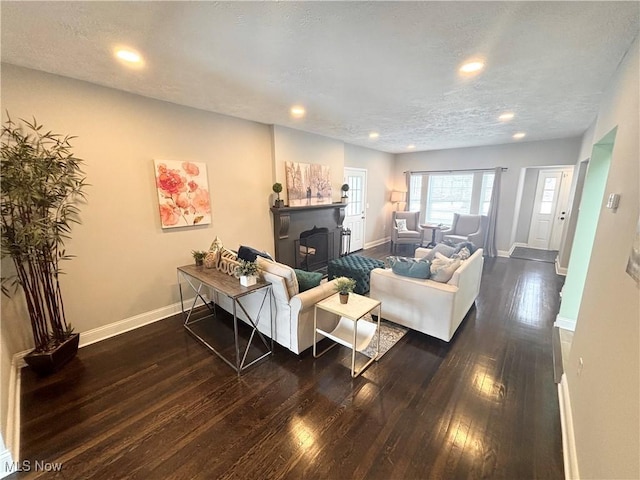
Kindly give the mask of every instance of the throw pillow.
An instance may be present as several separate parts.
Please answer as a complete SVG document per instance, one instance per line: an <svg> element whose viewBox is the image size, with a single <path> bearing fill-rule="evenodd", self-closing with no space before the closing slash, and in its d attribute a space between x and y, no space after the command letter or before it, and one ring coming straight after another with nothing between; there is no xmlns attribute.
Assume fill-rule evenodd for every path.
<svg viewBox="0 0 640 480"><path fill-rule="evenodd" d="M294 269L295 274L298 281L299 288L299 292L303 292L311 289L321 284L322 277L322 273L318 272L310 272L298 269Z"/></svg>
<svg viewBox="0 0 640 480"><path fill-rule="evenodd" d="M455 250L454 254L460 252L463 248L467 248L468 249L470 254L473 254L477 249L477 247L471 242L466 241L468 242L461 242L455 245Z"/></svg>
<svg viewBox="0 0 640 480"><path fill-rule="evenodd" d="M238 258L243 260L252 262L256 260L257 256L260 256L267 259L272 260L274 259L266 252L263 252L248 246L240 245L238 252Z"/></svg>
<svg viewBox="0 0 640 480"><path fill-rule="evenodd" d="M461 262L460 258L448 258L438 252L431 263L431 280L433 280L442 283L448 282L451 278L456 269L460 266Z"/></svg>
<svg viewBox="0 0 640 480"><path fill-rule="evenodd" d="M424 258L430 261L434 259L437 253L439 253L448 258L452 256L455 252L455 248L444 243L439 243L433 247L430 252L427 253Z"/></svg>
<svg viewBox="0 0 640 480"><path fill-rule="evenodd" d="M459 252L453 254L451 258L458 258L463 261L469 258L471 254L470 253L469 249L467 247L463 247Z"/></svg>
<svg viewBox="0 0 640 480"><path fill-rule="evenodd" d="M420 279L428 279L430 276L430 261L423 259L418 259L402 257L388 257L393 273L403 276Z"/></svg>
<svg viewBox="0 0 640 480"><path fill-rule="evenodd" d="M408 231L407 227L407 223L406 219L397 219L395 220L396 224L396 228L397 227L399 232L404 232Z"/></svg>

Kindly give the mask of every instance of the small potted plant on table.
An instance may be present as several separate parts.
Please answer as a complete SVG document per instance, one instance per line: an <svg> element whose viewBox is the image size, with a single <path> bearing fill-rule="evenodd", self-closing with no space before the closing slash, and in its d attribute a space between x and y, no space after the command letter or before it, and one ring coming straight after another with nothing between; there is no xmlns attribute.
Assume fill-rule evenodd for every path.
<svg viewBox="0 0 640 480"><path fill-rule="evenodd" d="M196 250L192 250L192 255L195 261L195 265L198 266L202 266L207 253L206 251Z"/></svg>
<svg viewBox="0 0 640 480"><path fill-rule="evenodd" d="M344 304L348 303L349 298L349 294L353 291L356 285L356 280L346 277L338 277L335 282L335 288L339 293L340 303Z"/></svg>
<svg viewBox="0 0 640 480"><path fill-rule="evenodd" d="M246 287L257 284L258 268L257 262L247 261L240 259L238 259L239 264L236 270L236 276L240 278L240 284Z"/></svg>

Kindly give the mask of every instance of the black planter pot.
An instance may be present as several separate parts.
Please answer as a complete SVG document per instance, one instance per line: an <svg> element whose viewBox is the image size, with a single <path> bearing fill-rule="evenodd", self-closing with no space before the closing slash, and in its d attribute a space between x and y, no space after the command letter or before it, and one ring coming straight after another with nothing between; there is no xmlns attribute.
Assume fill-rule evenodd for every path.
<svg viewBox="0 0 640 480"><path fill-rule="evenodd" d="M79 334L72 334L69 339L60 344L55 350L49 352L41 353L33 351L25 356L25 362L39 375L44 376L55 372L77 355L79 343Z"/></svg>

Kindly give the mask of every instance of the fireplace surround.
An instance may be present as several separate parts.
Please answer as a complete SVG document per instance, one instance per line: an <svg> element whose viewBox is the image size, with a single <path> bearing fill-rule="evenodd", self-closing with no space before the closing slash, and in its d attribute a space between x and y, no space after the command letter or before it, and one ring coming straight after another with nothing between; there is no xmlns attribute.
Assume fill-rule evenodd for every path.
<svg viewBox="0 0 640 480"><path fill-rule="evenodd" d="M346 205L341 203L278 208L270 207L273 218L273 224L275 255L275 260L295 268L299 268L296 260L299 258L300 241L300 234L307 231L326 228L328 245L327 252L327 261L337 258L340 251L341 232L344 219Z"/></svg>

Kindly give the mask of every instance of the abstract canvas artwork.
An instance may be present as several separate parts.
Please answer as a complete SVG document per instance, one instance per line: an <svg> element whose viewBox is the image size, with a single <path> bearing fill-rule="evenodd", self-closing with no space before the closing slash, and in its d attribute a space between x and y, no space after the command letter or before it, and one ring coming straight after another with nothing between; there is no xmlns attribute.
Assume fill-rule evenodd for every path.
<svg viewBox="0 0 640 480"><path fill-rule="evenodd" d="M316 164L309 164L293 162L285 162L286 180L289 206L301 206L323 204L328 204L332 203L332 195L330 173L330 167Z"/></svg>
<svg viewBox="0 0 640 480"><path fill-rule="evenodd" d="M211 224L211 212L209 191L206 167L205 163L155 160L155 176L159 202L159 209L162 228L171 228L198 225Z"/></svg>
<svg viewBox="0 0 640 480"><path fill-rule="evenodd" d="M640 287L640 218L639 218L634 239L629 257L626 272L636 281L636 286Z"/></svg>

